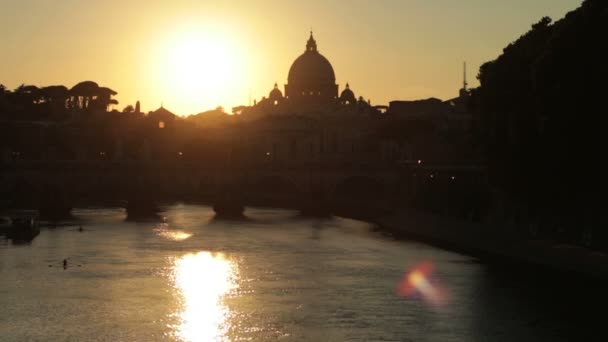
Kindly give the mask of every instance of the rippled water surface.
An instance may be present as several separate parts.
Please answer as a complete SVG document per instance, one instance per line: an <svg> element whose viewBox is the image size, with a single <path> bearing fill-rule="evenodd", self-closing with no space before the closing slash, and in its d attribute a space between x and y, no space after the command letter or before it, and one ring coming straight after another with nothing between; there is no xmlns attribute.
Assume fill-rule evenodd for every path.
<svg viewBox="0 0 608 342"><path fill-rule="evenodd" d="M369 223L339 218L313 219L299 217L294 211L248 208L246 220L232 221L216 220L210 207L180 204L165 207L159 215L167 220L128 221L122 209L74 209L74 224L84 226L80 233L75 226L47 228L29 245L14 245L0 238L0 341L222 341L437 341L565 341L584 336L584 340L600 339L590 313L594 297L577 288L570 288L551 281L540 282L533 276L482 264L469 257L413 242L397 241L375 232ZM421 291L405 294L399 289L405 274L421 264L433 266L432 283L424 284L415 276ZM431 295L440 295L441 300L428 300ZM64 258L68 260L67 270L61 265Z"/></svg>

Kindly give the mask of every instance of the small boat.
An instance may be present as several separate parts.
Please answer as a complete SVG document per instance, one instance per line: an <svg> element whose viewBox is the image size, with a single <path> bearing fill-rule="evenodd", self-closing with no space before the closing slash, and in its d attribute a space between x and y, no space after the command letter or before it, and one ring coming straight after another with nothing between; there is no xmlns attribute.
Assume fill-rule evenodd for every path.
<svg viewBox="0 0 608 342"><path fill-rule="evenodd" d="M0 217L0 235L5 235L6 233L11 227L12 226L11 221L9 217L1 216Z"/></svg>
<svg viewBox="0 0 608 342"><path fill-rule="evenodd" d="M244 217L243 213L245 209L245 207L243 199L242 194L235 190L228 190L220 193L216 194L213 199L213 205L212 207L216 215L215 216L216 218L229 219L240 219Z"/></svg>
<svg viewBox="0 0 608 342"><path fill-rule="evenodd" d="M37 215L29 213L25 213L21 214L16 214L12 215L10 219L11 223L7 230L6 237L14 241L32 241L40 232L39 224Z"/></svg>
<svg viewBox="0 0 608 342"><path fill-rule="evenodd" d="M245 208L243 204L239 199L229 195L225 195L220 197L216 199L214 204L213 209L217 217L226 218L239 218L243 217L243 213Z"/></svg>

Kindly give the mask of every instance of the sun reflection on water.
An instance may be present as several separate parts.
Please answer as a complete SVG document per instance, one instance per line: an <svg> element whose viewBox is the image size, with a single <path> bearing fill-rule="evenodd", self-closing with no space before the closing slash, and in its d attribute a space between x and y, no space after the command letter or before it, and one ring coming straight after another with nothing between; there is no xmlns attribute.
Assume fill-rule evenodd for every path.
<svg viewBox="0 0 608 342"><path fill-rule="evenodd" d="M191 234L183 231L170 229L170 228L167 223L163 223L153 230L159 236L164 238L168 240L177 241L182 241L187 239L191 237L193 235Z"/></svg>
<svg viewBox="0 0 608 342"><path fill-rule="evenodd" d="M158 235L169 240L178 241L182 241L187 239L191 237L193 235L192 234L180 231L160 231L159 230Z"/></svg>
<svg viewBox="0 0 608 342"><path fill-rule="evenodd" d="M213 254L209 252L200 252L185 255L175 260L174 265L174 285L181 296L182 303L180 312L178 313L179 323L173 327L175 336L184 341L209 341L213 340L220 341L228 340L227 336L230 310L223 302L224 297L237 287L235 265L221 254Z"/></svg>

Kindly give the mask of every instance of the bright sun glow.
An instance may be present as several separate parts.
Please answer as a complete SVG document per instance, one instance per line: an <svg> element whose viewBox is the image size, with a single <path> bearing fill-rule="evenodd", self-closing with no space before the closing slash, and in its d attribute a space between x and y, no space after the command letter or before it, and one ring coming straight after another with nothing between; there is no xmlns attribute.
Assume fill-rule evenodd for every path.
<svg viewBox="0 0 608 342"><path fill-rule="evenodd" d="M186 341L198 341L227 340L228 322L229 310L223 303L223 297L236 287L236 277L235 266L221 254L214 254L207 252L201 252L194 254L188 254L176 260L174 266L174 285L182 296L182 309L179 315L181 322L175 327L177 338Z"/></svg>
<svg viewBox="0 0 608 342"><path fill-rule="evenodd" d="M192 95L196 94L201 95L200 91L209 91L217 87L223 88L234 79L234 72L236 63L228 48L222 42L206 37L195 38L191 37L177 42L170 52L169 61L169 75L173 84L181 91Z"/></svg>
<svg viewBox="0 0 608 342"><path fill-rule="evenodd" d="M234 101L234 94L240 84L239 80L243 78L244 63L233 35L216 27L204 27L191 25L166 36L163 43L159 44L153 58L154 62L149 71L158 74L160 78L153 82L152 86L160 93L165 107L177 114L185 115L198 113L202 111L212 109L220 105Z"/></svg>

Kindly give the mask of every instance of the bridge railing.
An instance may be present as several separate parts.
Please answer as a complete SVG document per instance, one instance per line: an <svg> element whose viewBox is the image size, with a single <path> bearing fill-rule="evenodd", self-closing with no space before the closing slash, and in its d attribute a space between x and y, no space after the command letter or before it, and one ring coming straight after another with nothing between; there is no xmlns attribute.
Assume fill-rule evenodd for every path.
<svg viewBox="0 0 608 342"><path fill-rule="evenodd" d="M28 160L13 161L0 163L0 167L5 170L12 169L62 169L115 168L126 169L131 168L135 169L148 168L162 168L224 170L248 169L263 170L323 170L334 169L367 171L365 170L393 169L399 166L397 163L343 162L278 162L266 163L236 162L229 164L217 164L202 162L182 161L178 162L172 161L73 161L50 161Z"/></svg>
<svg viewBox="0 0 608 342"><path fill-rule="evenodd" d="M386 162L350 162L344 161L330 162L326 161L304 162L298 161L252 162L235 162L228 164L222 163L218 164L194 161L144 161L124 160L120 161L108 160L98 160L76 161L72 160L58 161L36 160L17 160L8 162L0 162L0 170L5 172L11 170L26 170L33 171L46 170L50 171L57 170L95 170L102 169L109 170L113 169L122 170L147 170L170 169L234 172L241 172L254 170L259 171L324 171L339 170L353 172L378 172L383 170L402 171L406 170L427 172L447 170L457 172L465 172L482 173L487 169L482 163L441 163L425 164L384 161Z"/></svg>

